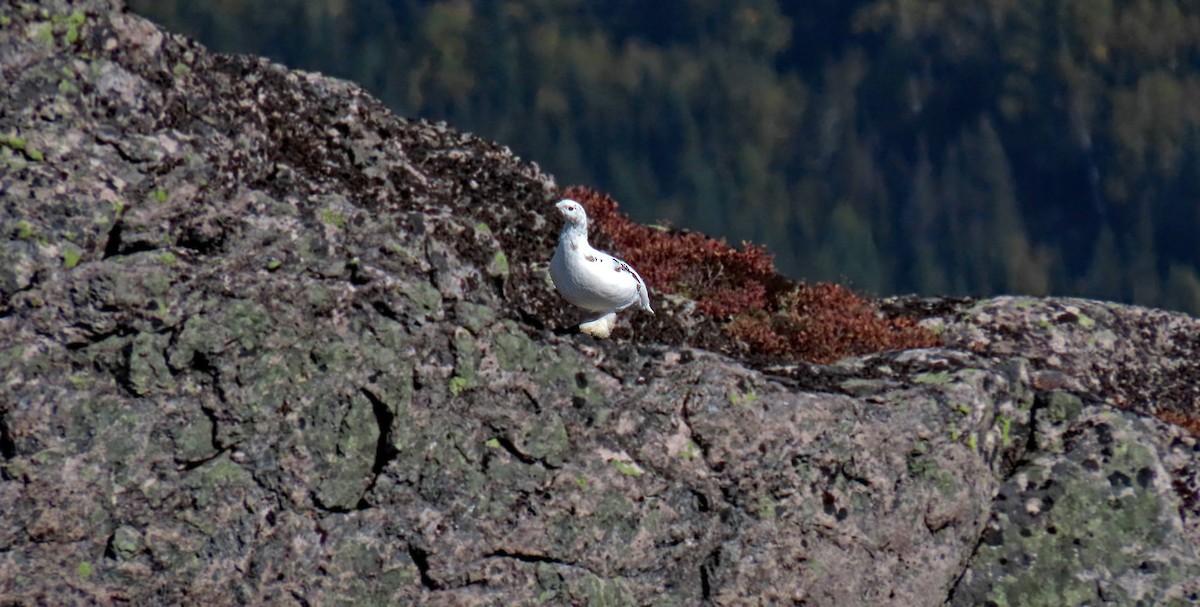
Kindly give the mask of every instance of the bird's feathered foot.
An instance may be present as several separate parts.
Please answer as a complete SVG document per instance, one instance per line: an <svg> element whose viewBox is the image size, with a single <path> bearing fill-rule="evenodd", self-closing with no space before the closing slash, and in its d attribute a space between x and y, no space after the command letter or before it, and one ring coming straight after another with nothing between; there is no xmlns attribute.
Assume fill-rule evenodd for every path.
<svg viewBox="0 0 1200 607"><path fill-rule="evenodd" d="M581 323L579 326L580 331L600 339L607 339L610 335L616 323L616 313L612 312L604 315L594 320Z"/></svg>

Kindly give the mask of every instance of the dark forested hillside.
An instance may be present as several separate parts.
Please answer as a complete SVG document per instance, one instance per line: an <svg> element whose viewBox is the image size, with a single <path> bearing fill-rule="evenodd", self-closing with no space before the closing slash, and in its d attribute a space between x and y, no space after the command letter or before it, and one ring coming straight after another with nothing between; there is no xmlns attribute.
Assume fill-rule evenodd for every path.
<svg viewBox="0 0 1200 607"><path fill-rule="evenodd" d="M360 82L403 115L440 119L511 146L569 183L582 183L611 192L636 219L669 222L738 240L764 241L785 271L801 278L847 281L868 292L1076 294L1200 312L1200 4L1183 0L979 0L873 0L790 3L767 0L456 1L376 0L131 0L132 8L223 51L261 53L296 67L326 72Z"/></svg>

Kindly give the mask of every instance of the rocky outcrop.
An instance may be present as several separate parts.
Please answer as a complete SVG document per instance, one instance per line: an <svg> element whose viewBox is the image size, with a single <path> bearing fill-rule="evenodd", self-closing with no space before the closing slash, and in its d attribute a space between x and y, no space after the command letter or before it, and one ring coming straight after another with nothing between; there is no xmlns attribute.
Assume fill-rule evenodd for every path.
<svg viewBox="0 0 1200 607"><path fill-rule="evenodd" d="M505 149L448 127L396 118L354 85L245 57L215 55L104 0L51 1L0 6L0 371L0 602L7 604L354 604L517 605L1184 604L1200 594L1198 449L1185 427L1200 416L1200 322L1183 316L1098 302L1059 299L895 300L885 309L920 317L945 340L942 348L873 354L825 366L789 364L757 368L715 351L732 352L719 328L679 297L655 303L660 315L625 318L614 342L571 333L579 318L561 303L544 274L556 232L553 180Z"/></svg>

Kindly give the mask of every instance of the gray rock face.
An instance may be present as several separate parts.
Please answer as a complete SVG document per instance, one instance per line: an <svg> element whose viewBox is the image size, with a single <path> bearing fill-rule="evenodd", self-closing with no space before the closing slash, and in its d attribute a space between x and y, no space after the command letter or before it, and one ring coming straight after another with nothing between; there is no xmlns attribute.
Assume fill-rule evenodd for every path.
<svg viewBox="0 0 1200 607"><path fill-rule="evenodd" d="M1178 425L1200 417L1200 322L1183 316L1096 302L1003 298L979 302L897 300L891 310L921 315L946 346L766 372L724 356L721 330L674 301L603 343L568 331L580 319L558 299L544 273L557 231L553 180L503 148L442 126L397 119L354 85L244 57L217 56L104 0L0 5L0 588L1 604L159 604L693 605L1186 604L1200 594L1200 486L1197 441Z"/></svg>

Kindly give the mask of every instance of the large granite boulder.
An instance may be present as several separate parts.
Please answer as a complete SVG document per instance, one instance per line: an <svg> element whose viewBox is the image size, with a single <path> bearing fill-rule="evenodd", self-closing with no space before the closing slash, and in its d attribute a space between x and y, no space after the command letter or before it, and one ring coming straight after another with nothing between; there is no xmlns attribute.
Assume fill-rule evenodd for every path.
<svg viewBox="0 0 1200 607"><path fill-rule="evenodd" d="M654 303L660 315L625 318L615 340L600 342L570 330L580 318L555 295L544 272L557 231L554 180L506 149L443 125L400 119L352 84L242 56L220 56L127 12L116 0L50 0L0 4L0 604L11 604L846 605L1185 604L1200 594L1200 493L1196 434L1200 432L1200 322L1182 315L1082 300L1005 298L982 301L901 299L884 303L886 313L914 315L943 338L944 347L867 355L824 366L731 358L721 328L679 297Z"/></svg>

